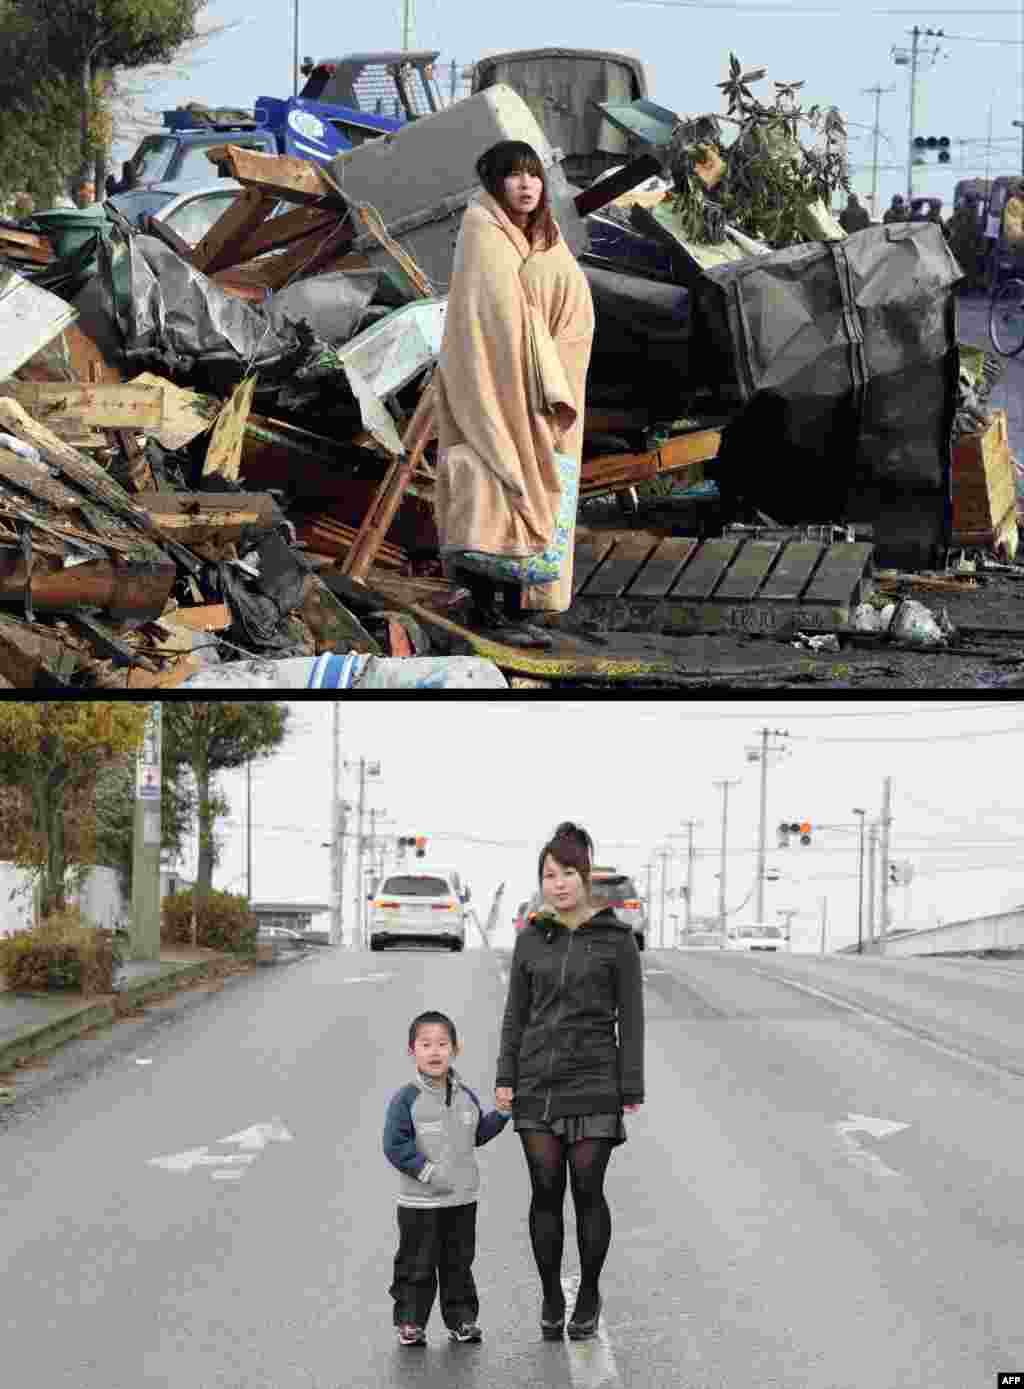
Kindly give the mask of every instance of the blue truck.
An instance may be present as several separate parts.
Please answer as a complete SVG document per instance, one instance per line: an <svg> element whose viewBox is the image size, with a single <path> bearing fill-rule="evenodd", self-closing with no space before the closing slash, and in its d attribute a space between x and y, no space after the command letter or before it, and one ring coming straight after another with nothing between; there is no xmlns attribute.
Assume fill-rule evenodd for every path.
<svg viewBox="0 0 1024 1389"><path fill-rule="evenodd" d="M125 162L121 180L108 179L107 195L171 182L204 180L213 173L206 151L226 142L276 155L288 155L325 164L367 140L396 131L408 121L439 110L443 104L434 74L437 51L359 53L302 65L305 85L298 95L287 98L259 97L251 113L193 103L163 114L164 131L144 137L131 159Z"/></svg>

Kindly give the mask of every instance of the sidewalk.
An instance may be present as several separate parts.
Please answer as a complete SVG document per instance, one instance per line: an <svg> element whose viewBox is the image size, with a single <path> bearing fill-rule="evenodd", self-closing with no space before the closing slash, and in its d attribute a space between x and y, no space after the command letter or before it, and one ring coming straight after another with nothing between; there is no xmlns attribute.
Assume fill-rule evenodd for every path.
<svg viewBox="0 0 1024 1389"><path fill-rule="evenodd" d="M239 957L205 949L194 950L164 947L158 961L128 961L118 974L115 994L84 998L80 995L60 992L42 993L15 993L0 986L0 1072L10 1069L21 1061L55 1050L68 1041L95 1027L110 1024L120 1015L154 995L165 992L191 980L200 979L225 962L236 963Z"/></svg>

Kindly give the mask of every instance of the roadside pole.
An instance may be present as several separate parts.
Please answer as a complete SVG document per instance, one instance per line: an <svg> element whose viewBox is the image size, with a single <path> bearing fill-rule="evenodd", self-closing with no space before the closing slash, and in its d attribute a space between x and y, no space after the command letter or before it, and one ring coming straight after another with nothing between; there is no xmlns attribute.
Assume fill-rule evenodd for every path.
<svg viewBox="0 0 1024 1389"><path fill-rule="evenodd" d="M868 855L867 936L869 944L873 944L876 936L876 904L877 900L876 875L878 827L873 821L868 830Z"/></svg>
<svg viewBox="0 0 1024 1389"><path fill-rule="evenodd" d="M821 956L826 953L827 912L827 898L823 896L820 900L821 926L820 949Z"/></svg>
<svg viewBox="0 0 1024 1389"><path fill-rule="evenodd" d="M722 810L718 919L719 929L724 940L726 930L726 863L727 843L728 797L730 786L738 784L738 780L722 779L714 783L717 787L721 788L723 797Z"/></svg>
<svg viewBox="0 0 1024 1389"><path fill-rule="evenodd" d="M331 799L331 827L332 899L330 933L330 945L340 947L343 943L342 925L343 917L342 878L344 818L341 795L340 730L340 704L336 699L332 706L332 766Z"/></svg>
<svg viewBox="0 0 1024 1389"><path fill-rule="evenodd" d="M890 929L889 885L890 859L892 779L888 777L884 780L883 803L881 822L881 912L879 934L881 940L885 941Z"/></svg>
<svg viewBox="0 0 1024 1389"><path fill-rule="evenodd" d="M160 960L160 864L162 831L161 808L162 706L158 701L150 705L142 744L137 755L133 835L132 904L129 956L132 960Z"/></svg>

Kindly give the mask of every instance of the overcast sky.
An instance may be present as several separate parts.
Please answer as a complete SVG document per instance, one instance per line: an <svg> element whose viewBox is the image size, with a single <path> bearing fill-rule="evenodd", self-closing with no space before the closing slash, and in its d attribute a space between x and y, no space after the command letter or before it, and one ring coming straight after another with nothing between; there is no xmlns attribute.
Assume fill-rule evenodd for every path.
<svg viewBox="0 0 1024 1389"><path fill-rule="evenodd" d="M761 764L747 760L763 727L784 732L786 753L771 760L767 796L768 864L780 877L766 886L765 917L794 908L794 943L817 947L822 897L827 901L829 942L842 945L856 939L859 823L854 807L878 818L887 775L893 786L892 857L913 864L913 885L891 890L893 923L952 921L1024 904L1024 859L1019 845L1023 794L1016 781L1024 756L1024 706L1003 703L703 702L625 700L377 703L352 699L340 702L342 758L380 760L381 777L367 781L366 805L387 813L382 833L428 835L430 858L456 866L474 890L474 904L485 918L498 883L507 883L497 944L510 944L512 910L534 888L537 852L559 819L576 818L595 836L598 861L631 872L646 893L646 865L660 846L669 846L679 856L669 869L669 888L684 880L685 820L696 819L695 911L717 912L723 796L714 782L730 779L725 905L735 919L752 918ZM253 770L253 900L330 901L330 838L331 704L294 702L294 736L275 758ZM245 891L245 774L233 774L222 781L232 804L216 886ZM775 849L778 822L807 819L813 826L811 845ZM352 923L352 853L346 863L345 932ZM356 800L357 774L354 764L344 776L342 799ZM660 902L660 876L655 872L653 896Z"/></svg>
<svg viewBox="0 0 1024 1389"><path fill-rule="evenodd" d="M980 0L976 9L948 0L916 9L905 0L803 0L787 5L766 0L710 0L705 4L662 5L640 0L520 0L514 5L480 4L478 0L415 0L414 9L416 46L439 49L443 60L467 64L489 53L518 48L566 46L629 52L645 62L651 99L680 113L724 111L715 84L725 76L731 48L746 67L767 66L769 78L755 89L765 102L773 98L772 80L805 80L804 104L837 105L850 122L852 161L871 166L874 99L864 88L893 88L881 99L880 190L884 203L904 188L908 127L908 67L894 65L892 49L909 46L912 26L943 28L948 35L935 62L923 59L918 99L918 133L950 136L955 156L948 171L934 164L921 172L920 193L942 195L948 207L957 178L1021 171L1021 133L1011 123L1024 117L1021 0ZM251 0L212 0L205 14L217 23L241 22L239 27L208 46L191 79L174 82L153 93L152 104L157 111L190 99L251 107L258 96L287 96L291 91L294 10L290 0L256 4ZM340 7L335 0L299 0L300 53L318 57L401 47L402 1ZM870 193L871 168L856 170L855 187Z"/></svg>

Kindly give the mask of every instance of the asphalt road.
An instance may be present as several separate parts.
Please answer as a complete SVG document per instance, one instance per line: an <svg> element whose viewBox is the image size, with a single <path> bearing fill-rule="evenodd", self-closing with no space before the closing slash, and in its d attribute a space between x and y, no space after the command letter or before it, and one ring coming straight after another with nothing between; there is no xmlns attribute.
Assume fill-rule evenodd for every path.
<svg viewBox="0 0 1024 1389"><path fill-rule="evenodd" d="M647 952L648 1104L628 1122L630 1141L613 1156L608 1182L615 1232L604 1280L605 1312L600 1339L581 1345L542 1343L526 1227L527 1183L518 1142L510 1130L479 1154L484 1175L477 1265L484 1344L449 1347L435 1310L426 1352L394 1345L389 1301L396 1178L379 1151L386 1099L410 1075L404 1040L410 1018L426 1006L450 1011L461 1028L464 1076L489 1097L508 956L475 950L459 954L318 952L292 966L246 975L199 1004L113 1031L85 1066L66 1061L0 1118L0 1211L5 1245L0 1297L7 1325L5 1360L22 1366L19 1381L59 1389L370 1389L557 1389L736 1389L742 1385L852 1389L989 1389L998 1370L1024 1370L1024 1221L1019 1200L1024 1170L1024 1050L1018 1033L1024 971L996 962L779 959ZM191 1170L151 1162L191 1152ZM576 1270L571 1232L565 1277Z"/></svg>

